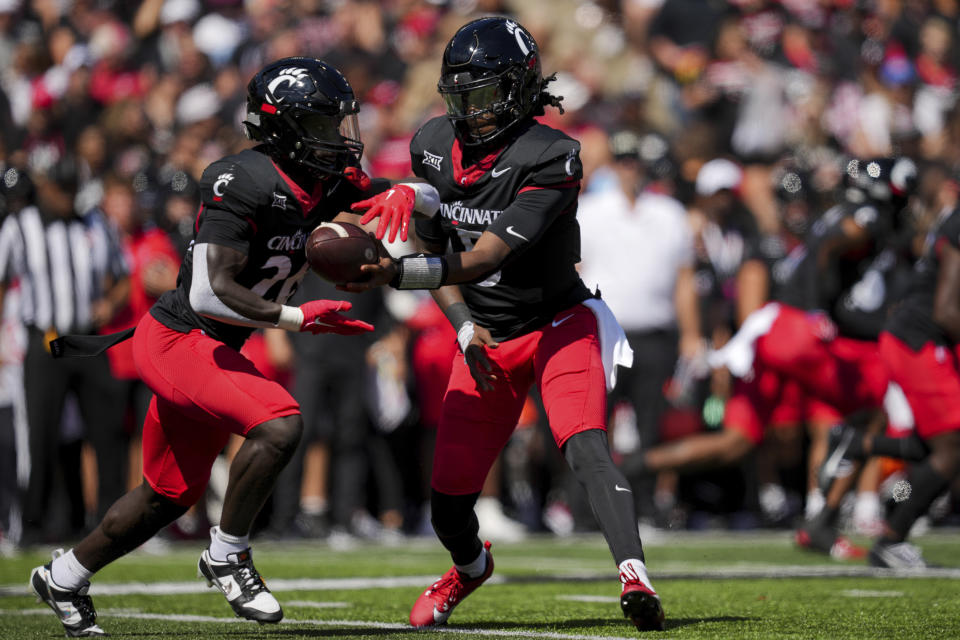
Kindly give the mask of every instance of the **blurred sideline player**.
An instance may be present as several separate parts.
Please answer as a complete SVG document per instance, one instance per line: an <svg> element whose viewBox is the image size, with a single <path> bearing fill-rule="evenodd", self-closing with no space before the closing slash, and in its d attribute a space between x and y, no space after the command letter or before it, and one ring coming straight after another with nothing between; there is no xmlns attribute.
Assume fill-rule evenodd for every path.
<svg viewBox="0 0 960 640"><path fill-rule="evenodd" d="M735 464L763 443L768 429L777 431L777 441L791 436L783 435L805 423L824 424L826 429L840 418L838 412L809 394L794 380L784 380L772 370L766 370L748 383L738 379L727 402L722 431L690 436L676 442L653 448L644 453L640 466L651 472L670 469L689 470ZM787 167L776 174L775 193L778 201L781 227L775 247L770 241L764 253L769 265L770 300L778 301L788 297L791 275L808 251L803 239L809 228L812 203L808 200L809 188L800 172L793 167ZM749 403L754 402L750 392L761 394L768 399L764 416L752 416Z"/></svg>
<svg viewBox="0 0 960 640"><path fill-rule="evenodd" d="M807 267L814 275L801 273L811 291L803 308L827 310L838 335L828 343L828 349L850 363L840 369L844 380L852 385L839 390L852 401L848 406L827 396L822 388L814 393L841 411L850 421L856 409L868 409L873 413L865 422L870 433L881 431L886 421L882 407L895 407L904 400L895 385L890 385L888 373L881 360L877 340L891 307L909 291L914 227L908 206L918 186L918 169L909 158L883 158L865 161L851 160L846 167L844 215L830 215L836 208L827 211L812 231L820 239L817 260ZM868 515L879 526L880 505L877 493L880 470L878 459L840 469L838 456L827 457L827 436L822 430L812 439L810 465L818 469L817 481L823 492L824 506L797 531L796 542L803 547L840 557L863 554L836 532L842 498L860 476L858 498L854 509L855 521L865 521ZM797 279L797 290L802 291L804 279Z"/></svg>
<svg viewBox="0 0 960 640"><path fill-rule="evenodd" d="M358 106L351 87L337 69L313 58L286 58L265 66L248 84L246 132L261 145L212 163L202 176L202 202L195 225L194 240L181 265L177 289L163 295L139 323L132 341L137 372L155 393L143 429L144 482L114 503L96 529L67 553L54 552L54 561L31 571L31 587L56 612L69 637L104 635L87 591L92 574L140 545L194 504L204 492L214 460L233 433L246 438L232 462L220 523L211 529L210 543L199 559L198 573L221 590L238 616L263 622L279 622L283 612L253 565L249 541L249 528L299 441L302 423L298 404L281 385L264 377L238 350L256 327L351 335L373 330L371 325L342 315L350 303L314 299L298 307L284 306L307 271L304 243L311 230L375 190L357 167L362 149L356 124ZM75 342L66 336L60 346L64 353L100 350L112 343ZM116 342L124 334L102 337Z"/></svg>
<svg viewBox="0 0 960 640"><path fill-rule="evenodd" d="M904 284L898 280L902 263L891 241L898 229L896 221L916 178L916 168L910 160L883 159L864 163L851 162L847 172L854 173L842 202L822 214L783 263L774 266L775 299L751 315L728 345L712 356L714 366L725 366L739 378L735 394L726 405L723 432L694 437L645 452L644 463L650 471L718 464L733 464L760 442L765 426L770 425L777 411L792 394L802 393L808 406L819 407L817 424L830 417L830 408L840 417L881 408L887 387L887 377L874 341L889 303ZM838 541L832 528L829 540L803 538L802 546L818 545L829 552ZM835 520L837 512L830 504L824 518ZM843 539L840 547L850 548Z"/></svg>
<svg viewBox="0 0 960 640"><path fill-rule="evenodd" d="M458 603L489 578L494 568L488 544L480 540L474 507L488 471L516 427L531 383L539 386L554 437L586 493L620 571L622 585L621 608L639 629L663 629L663 611L647 576L630 486L611 460L606 435L606 390L615 379L615 363L631 360L623 332L605 304L592 296L578 276L579 238L576 209L582 171L576 141L533 120L548 105L559 107L559 99L546 92L538 47L524 27L503 17L486 17L467 24L454 35L444 51L438 88L447 105L447 117L434 118L420 129L411 143L413 172L439 189L442 215L417 223L416 232L431 255L411 256L364 266L372 280L346 286L355 291L389 283L400 289L430 289L456 331L462 353L457 353L438 428L432 475L431 512L435 532L452 557L455 565L419 597L410 614L410 623L418 628L444 623ZM370 207L363 221L381 217L378 235L404 233L418 194L416 185L402 184L356 208Z"/></svg>
<svg viewBox="0 0 960 640"><path fill-rule="evenodd" d="M896 504L885 520L884 529L870 551L868 562L873 566L899 568L922 568L927 566L918 548L906 541L911 527L960 472L960 308L960 210L955 209L930 231L924 256L916 263L910 293L894 309L880 337L880 353L892 379L901 386L914 416L916 437L895 438L857 434L850 426L841 430L831 450L832 455L858 461L873 454L917 461L908 475L909 484L894 493Z"/></svg>

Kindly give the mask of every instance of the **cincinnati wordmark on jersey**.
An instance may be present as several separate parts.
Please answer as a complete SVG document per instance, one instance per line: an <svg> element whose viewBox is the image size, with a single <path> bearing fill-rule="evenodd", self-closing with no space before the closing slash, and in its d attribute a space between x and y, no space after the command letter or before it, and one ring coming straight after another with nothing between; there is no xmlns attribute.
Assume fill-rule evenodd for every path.
<svg viewBox="0 0 960 640"><path fill-rule="evenodd" d="M578 142L561 132L533 121L518 128L501 148L465 167L464 153L448 119L440 116L423 125L411 142L412 171L436 187L442 204L435 218L417 221L417 234L430 244L446 246L449 251L468 251L486 230L495 234L511 248L511 254L499 270L489 275L482 281L460 287L476 321L499 339L520 335L542 325L557 312L590 297L575 268L580 259L580 234L575 212L582 174Z"/></svg>

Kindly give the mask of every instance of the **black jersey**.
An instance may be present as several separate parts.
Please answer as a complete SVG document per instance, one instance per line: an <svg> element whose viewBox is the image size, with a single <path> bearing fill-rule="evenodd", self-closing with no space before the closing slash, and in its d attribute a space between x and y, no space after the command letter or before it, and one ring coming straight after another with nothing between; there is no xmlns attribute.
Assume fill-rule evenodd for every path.
<svg viewBox="0 0 960 640"><path fill-rule="evenodd" d="M778 236L774 236L766 240L763 254L770 273L770 288L769 297L771 301L781 302L800 307L795 303L797 297L794 289L797 270L803 264L807 254L807 247L803 241L787 233Z"/></svg>
<svg viewBox="0 0 960 640"><path fill-rule="evenodd" d="M502 267L482 281L460 286L475 321L489 330L497 340L521 335L542 326L558 312L590 297L574 266L580 261L580 230L576 219L577 197L582 176L578 142L559 131L532 121L524 125L503 148L469 167L463 167L462 150L447 117L436 117L425 124L415 135L410 146L413 172L437 188L442 205L434 219L417 221L417 234L431 244L444 244L451 252L470 250L485 230L498 235L512 250Z"/></svg>
<svg viewBox="0 0 960 640"><path fill-rule="evenodd" d="M700 308L702 333L709 335L719 326L736 327L737 277L744 263L761 258L759 233L753 216L740 206L726 213L720 221L709 220L705 223L694 241L695 255L695 282Z"/></svg>
<svg viewBox="0 0 960 640"><path fill-rule="evenodd" d="M875 340L883 326L890 303L905 287L904 263L899 254L885 242L891 235L884 212L871 204L844 202L830 208L814 221L804 240L804 246L793 249L792 257L776 267L781 273L774 272L774 279L782 278L777 289L778 300L804 310L822 310L827 312L836 325L840 335L863 340ZM830 254L830 244L842 237L848 220L866 231L871 239L864 248L836 255ZM826 251L831 259L824 261L822 256Z"/></svg>
<svg viewBox="0 0 960 640"><path fill-rule="evenodd" d="M318 183L313 193L307 193L291 179L264 153L253 148L224 158L208 166L201 179L201 206L195 223L194 238L181 264L176 289L162 295L150 311L154 317L169 328L184 332L200 329L210 336L239 350L254 328L225 323L195 313L189 301L193 270L194 245L204 243L223 245L244 253L248 258L247 263L234 280L267 300L285 303L293 294L308 269L304 248L309 233L318 225L349 209L350 204L384 188L386 184L378 180L368 193L363 193L345 179L332 179Z"/></svg>
<svg viewBox="0 0 960 640"><path fill-rule="evenodd" d="M811 224L802 245L791 250L792 258L776 266L772 277L776 283L777 300L803 310L828 310L838 294L837 290L838 284L835 274L825 274L822 265L818 265L818 257L825 247L843 235L843 221L852 215L851 208L846 204L840 204L832 207L823 213ZM876 217L870 213L860 215L859 220L863 225L871 224L870 220ZM876 209L870 208L870 212L875 213ZM821 280L829 275L828 281Z"/></svg>
<svg viewBox="0 0 960 640"><path fill-rule="evenodd" d="M955 343L933 320L933 305L940 265L940 255L944 245L948 244L960 251L960 209L955 209L928 233L926 238L924 254L914 265L909 293L897 304L893 307L885 328L916 351L920 349L926 344L932 342L938 345L951 345Z"/></svg>

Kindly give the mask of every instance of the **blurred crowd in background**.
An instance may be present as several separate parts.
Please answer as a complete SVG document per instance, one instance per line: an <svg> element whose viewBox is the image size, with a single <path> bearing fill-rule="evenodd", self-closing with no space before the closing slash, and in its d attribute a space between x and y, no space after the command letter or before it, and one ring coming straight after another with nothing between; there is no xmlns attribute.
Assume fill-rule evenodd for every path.
<svg viewBox="0 0 960 640"><path fill-rule="evenodd" d="M552 109L542 120L581 141L584 177L580 211L584 278L602 290L630 336L647 341L634 367L654 369L655 384L625 385L611 401L611 449L622 464L645 446L719 428L730 378L716 374L697 384L689 382L707 348L720 346L769 295L770 269L788 231L798 234L837 200L850 159L909 156L921 169L919 187L904 214L909 233L919 240L942 212L956 205L960 142L957 83L960 66L960 3L956 0L492 0L0 0L0 155L5 185L3 216L12 215L52 184L68 191L76 215L105 222L134 282L130 295L92 315L93 329L108 332L133 325L161 292L174 286L180 257L190 243L199 200L197 181L208 163L252 144L241 135L247 80L268 61L292 55L316 56L342 69L360 100L364 168L371 176L400 179L411 176L408 143L420 124L443 111L436 89L443 47L458 27L479 14L513 15L538 40L545 74L558 72L550 93L563 96L563 115ZM359 316L376 322L372 338L329 338L271 332L256 335L244 350L269 375L284 381L303 405L306 437L257 525L262 536L386 540L430 532L427 504L431 437L456 340L429 296L385 290L351 297ZM62 409L59 443L48 451L57 475L40 516L22 524L21 495L31 476L30 425L20 367L26 342L13 279L4 286L4 328L0 337L2 420L0 439L0 534L6 547L76 537L110 505L103 502L139 482L138 434L147 395L119 346L109 353L115 389L106 395L77 383ZM765 440L753 455L720 472L662 473L637 492L642 523L654 528L787 526L802 514L808 489L803 424ZM482 535L502 540L544 530L560 535L594 529L594 522L551 439L533 396L478 505ZM230 446L214 473L206 502L171 527L168 536L204 536L226 478ZM655 258L630 246L620 228L645 199L665 220L645 227L648 240L666 232ZM85 424L82 394L94 394L96 403L117 403L118 426L110 438L90 435L106 426ZM348 297L318 278L307 277L298 299ZM672 288L691 286L697 311L692 317ZM734 209L717 237L710 209ZM957 505L947 502L933 518L940 523L958 517Z"/></svg>

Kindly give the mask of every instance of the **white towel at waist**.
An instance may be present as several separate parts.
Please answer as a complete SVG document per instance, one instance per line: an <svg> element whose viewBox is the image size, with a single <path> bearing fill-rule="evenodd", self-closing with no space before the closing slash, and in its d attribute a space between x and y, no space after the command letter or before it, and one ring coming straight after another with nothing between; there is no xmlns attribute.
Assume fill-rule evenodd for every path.
<svg viewBox="0 0 960 640"><path fill-rule="evenodd" d="M597 321L602 360L605 373L607 392L611 391L615 387L617 376L616 366L621 366L629 368L633 365L633 353L622 328L609 308L603 300L598 298L591 298L583 302L594 314Z"/></svg>
<svg viewBox="0 0 960 640"><path fill-rule="evenodd" d="M769 303L749 314L737 332L721 349L711 352L708 356L708 363L713 368L726 367L733 376L740 378L748 377L752 374L756 340L769 332L780 311L780 305L776 303Z"/></svg>

